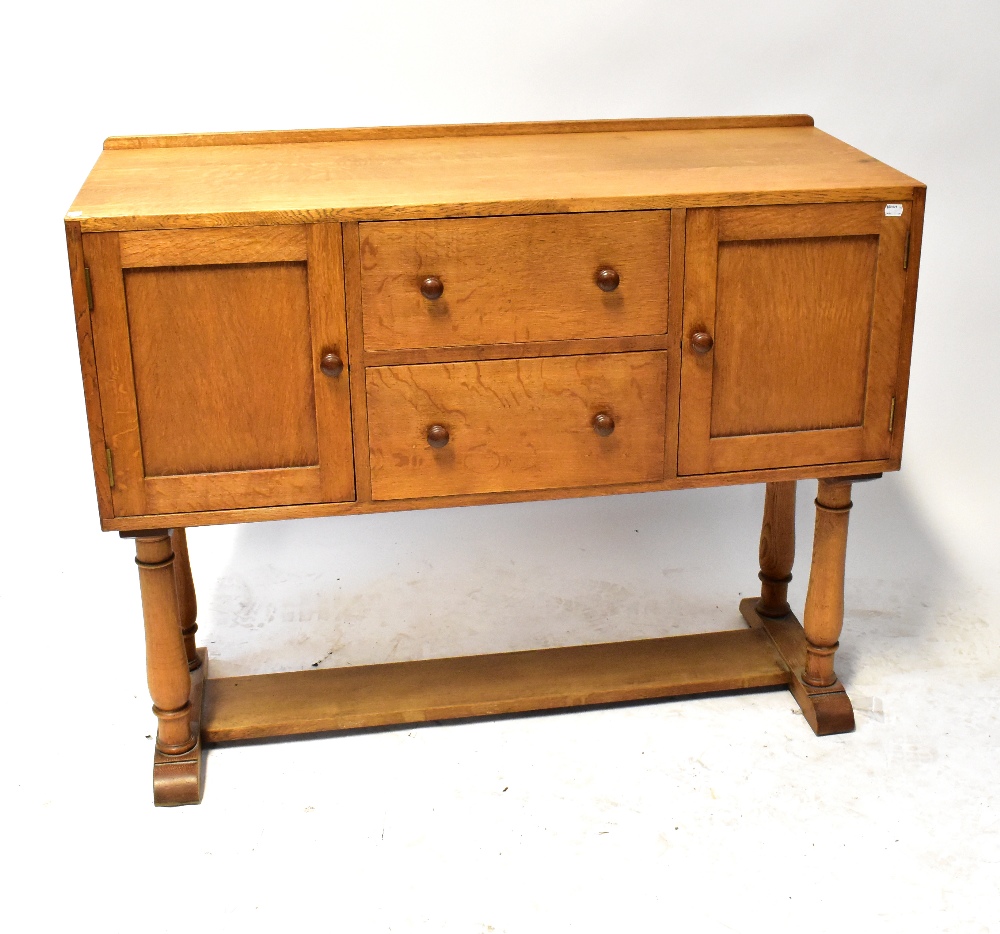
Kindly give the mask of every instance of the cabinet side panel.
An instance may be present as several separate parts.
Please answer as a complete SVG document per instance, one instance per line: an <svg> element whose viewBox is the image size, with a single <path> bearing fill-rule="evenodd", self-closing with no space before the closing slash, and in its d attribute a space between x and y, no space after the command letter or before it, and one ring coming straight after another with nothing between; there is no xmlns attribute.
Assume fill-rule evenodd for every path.
<svg viewBox="0 0 1000 934"><path fill-rule="evenodd" d="M925 188L915 188L913 194L909 239L909 248L896 380L896 397L891 449L891 455L897 469L901 459L907 406L909 378L915 320L915 312L926 192Z"/></svg>
<svg viewBox="0 0 1000 934"><path fill-rule="evenodd" d="M93 463L99 514L101 519L106 520L113 515L111 488L107 465L103 419L101 411L97 367L94 348L81 231L79 222L70 221L65 223L71 283L89 435Z"/></svg>

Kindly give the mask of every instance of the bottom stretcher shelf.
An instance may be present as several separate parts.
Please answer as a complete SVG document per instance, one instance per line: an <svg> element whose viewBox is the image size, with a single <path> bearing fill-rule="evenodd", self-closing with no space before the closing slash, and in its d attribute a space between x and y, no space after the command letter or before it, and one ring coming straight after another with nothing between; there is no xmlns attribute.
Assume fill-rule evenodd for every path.
<svg viewBox="0 0 1000 934"><path fill-rule="evenodd" d="M201 737L206 743L444 719L481 716L789 684L790 674L773 642L762 628L622 642L404 662L207 680Z"/></svg>

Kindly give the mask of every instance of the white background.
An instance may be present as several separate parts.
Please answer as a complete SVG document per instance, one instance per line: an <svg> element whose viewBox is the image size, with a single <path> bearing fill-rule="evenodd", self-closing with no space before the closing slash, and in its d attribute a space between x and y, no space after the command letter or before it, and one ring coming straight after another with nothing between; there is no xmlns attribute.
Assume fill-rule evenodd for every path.
<svg viewBox="0 0 1000 934"><path fill-rule="evenodd" d="M6 913L18 931L81 928L89 918L106 931L261 929L303 922L352 931L750 930L799 924L821 932L847 923L878 931L1000 931L998 808L1000 498L994 478L1000 405L997 225L1000 6L993 2L919 6L909 2L513 2L19 5L3 17L3 396L5 700ZM241 129L790 112L812 113L821 128L929 184L903 472L856 489L847 588L848 612L838 668L859 709L856 734L815 740L784 691L231 747L212 752L202 807L154 811L149 802L152 718L145 693L138 593L130 545L98 530L61 219L108 135ZM190 534L203 631L219 674L463 653L737 626L736 600L753 589L762 487L197 530ZM801 483L795 599L801 607L810 536L812 483Z"/></svg>

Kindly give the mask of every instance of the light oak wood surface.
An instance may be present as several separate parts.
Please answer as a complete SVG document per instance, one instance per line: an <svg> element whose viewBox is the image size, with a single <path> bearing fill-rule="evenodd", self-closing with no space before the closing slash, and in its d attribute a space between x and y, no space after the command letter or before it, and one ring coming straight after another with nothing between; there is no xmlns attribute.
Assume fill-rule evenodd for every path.
<svg viewBox="0 0 1000 934"><path fill-rule="evenodd" d="M515 490L532 490L658 479L663 476L663 432L668 360L664 352L525 359L476 363L370 368L367 375L368 417L373 499L378 500ZM426 433L431 425L443 425L451 438L441 449L430 446ZM602 438L595 429L593 419L603 413L614 419L614 433Z"/></svg>
<svg viewBox="0 0 1000 934"><path fill-rule="evenodd" d="M365 350L370 351L484 345L662 334L667 330L667 290L670 240L670 212L648 211L370 223L360 225ZM432 300L421 294L420 281L433 275L444 291ZM601 289L595 278L601 269L612 270L619 283L611 292Z"/></svg>
<svg viewBox="0 0 1000 934"><path fill-rule="evenodd" d="M99 369L105 374L101 402L106 448L115 473L113 508L118 516L351 500L354 492L349 366L335 376L322 369L325 355L348 362L343 261L340 225L312 224L272 238L267 230L247 229L238 233L194 230L150 232L130 247L130 267L121 258L120 244L134 235L103 234L82 236L94 295L94 340Z"/></svg>
<svg viewBox="0 0 1000 934"><path fill-rule="evenodd" d="M842 625L850 484L900 467L925 198L923 185L816 129L808 116L787 116L293 131L111 139L65 220L70 273L101 525L136 539L150 687L159 724L154 762L154 803L193 803L201 799L202 743L785 684L817 735L853 730L853 707L832 665ZM185 529L201 525L717 486L766 482L759 552L761 596L741 601L747 631L207 681L207 655L196 646L197 608ZM786 599L794 555L796 481L818 479L817 515L803 627Z"/></svg>
<svg viewBox="0 0 1000 934"><path fill-rule="evenodd" d="M787 595L795 554L795 521L796 481L779 483L768 483L766 487L764 513L759 546L760 579L762 583L761 597L756 606L756 612L763 617L780 618L786 616L790 611Z"/></svg>
<svg viewBox="0 0 1000 934"><path fill-rule="evenodd" d="M746 629L698 635L431 660L216 679L208 682L203 737L211 742L476 716L674 696L680 694L782 685L788 683L788 673L763 630Z"/></svg>
<svg viewBox="0 0 1000 934"><path fill-rule="evenodd" d="M679 474L691 474L771 466L855 461L889 456L891 449L891 422L896 386L901 321L904 315L905 253L911 207L902 202L900 216L886 216L885 204L688 210L685 301L682 352ZM705 337L706 347L696 347L698 335Z"/></svg>
<svg viewBox="0 0 1000 934"><path fill-rule="evenodd" d="M709 129L767 127L814 126L813 117L803 114L649 118L427 125L248 131L110 137L104 141L104 149L170 148L196 146L242 145L452 137L558 134L585 132L616 132L646 130Z"/></svg>
<svg viewBox="0 0 1000 934"><path fill-rule="evenodd" d="M67 216L87 231L182 227L221 227L334 220L366 220L647 209L720 205L911 199L918 182L809 125L700 129L640 129L549 132L496 135L363 139L323 141L104 150ZM182 188L171 180L184 178Z"/></svg>

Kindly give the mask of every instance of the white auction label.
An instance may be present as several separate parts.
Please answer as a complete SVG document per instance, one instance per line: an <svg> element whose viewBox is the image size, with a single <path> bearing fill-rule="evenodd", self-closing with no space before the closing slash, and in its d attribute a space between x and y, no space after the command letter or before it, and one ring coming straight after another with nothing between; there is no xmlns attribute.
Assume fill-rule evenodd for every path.
<svg viewBox="0 0 1000 934"><path fill-rule="evenodd" d="M885 216L890 217L898 217L903 215L903 203L889 203L885 205Z"/></svg>

